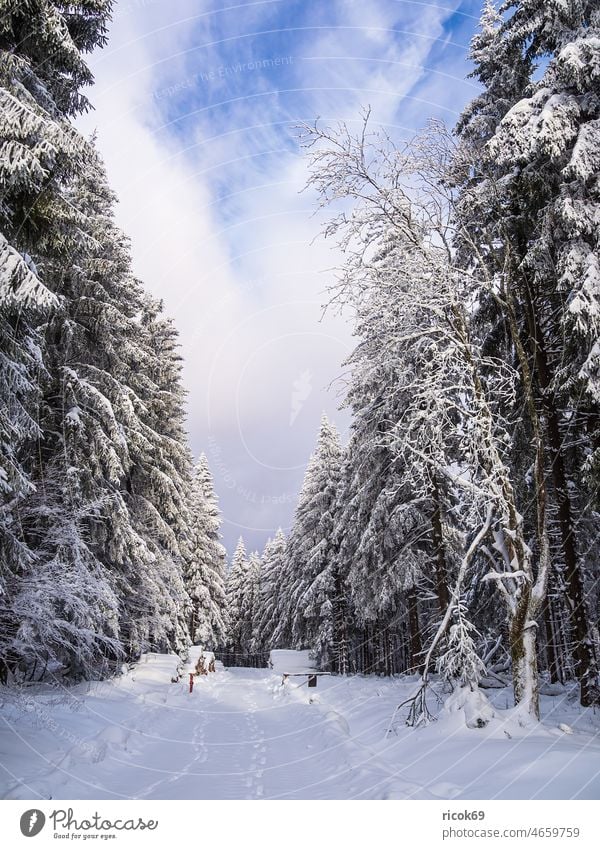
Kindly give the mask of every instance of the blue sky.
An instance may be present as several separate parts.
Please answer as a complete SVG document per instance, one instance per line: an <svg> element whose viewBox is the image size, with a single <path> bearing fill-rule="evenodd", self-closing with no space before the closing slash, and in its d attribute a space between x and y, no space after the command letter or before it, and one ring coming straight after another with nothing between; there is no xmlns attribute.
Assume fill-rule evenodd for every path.
<svg viewBox="0 0 600 849"><path fill-rule="evenodd" d="M397 140L411 134L433 116L451 124L477 89L467 77L469 41L478 23L480 1L429 3L404 0L264 0L242 3L207 0L117 0L110 43L90 60L97 82L89 96L97 109L80 122L86 132L96 129L111 181L120 198L119 222L131 237L135 270L152 292L162 298L180 330L189 400L189 430L193 452L208 454L221 504L224 538L230 553L240 533L251 548L260 548L278 526L289 527L303 474L324 410L347 436L349 413L339 409L343 394L343 362L353 345L350 317L321 313L340 258L334 247L318 237L320 222L310 192L302 192L307 177L306 162L299 147L297 126L303 122L359 122L361 107L371 106L373 123L383 127Z"/></svg>

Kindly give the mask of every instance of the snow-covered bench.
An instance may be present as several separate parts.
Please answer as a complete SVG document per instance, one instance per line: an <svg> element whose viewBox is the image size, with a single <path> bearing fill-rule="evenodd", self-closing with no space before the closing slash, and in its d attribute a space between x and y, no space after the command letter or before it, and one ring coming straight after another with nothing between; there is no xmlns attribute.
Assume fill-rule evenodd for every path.
<svg viewBox="0 0 600 849"><path fill-rule="evenodd" d="M289 677L306 677L308 686L313 687L317 687L317 678L320 676L329 675L332 673L319 671L316 668L316 662L311 658L308 650L299 651L291 650L273 650L270 652L269 665L274 671L282 675L282 686Z"/></svg>
<svg viewBox="0 0 600 849"><path fill-rule="evenodd" d="M282 672L282 687L288 678L293 677L306 677L308 687L317 687L317 678L321 676L330 676L331 672L308 670L307 671L287 672Z"/></svg>

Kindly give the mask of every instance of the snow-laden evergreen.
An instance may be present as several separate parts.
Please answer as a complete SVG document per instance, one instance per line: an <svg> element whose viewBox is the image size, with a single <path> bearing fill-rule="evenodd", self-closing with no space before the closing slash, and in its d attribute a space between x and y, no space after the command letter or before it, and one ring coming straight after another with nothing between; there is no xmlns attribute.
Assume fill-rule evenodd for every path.
<svg viewBox="0 0 600 849"><path fill-rule="evenodd" d="M127 379L130 366L126 358L136 336L136 286L130 275L127 245L111 219L114 200L97 156L89 159L83 171L64 191L79 220L65 227L62 249L45 260L45 276L60 302L43 328L45 365L48 371L39 418L44 437L31 473L36 490L23 509L25 537L35 541L37 557L13 603L21 624L16 640L28 640L29 650L22 642L21 650L60 662L66 650L73 671L88 673L95 657L94 636L115 638L119 631L120 599L133 585L125 577L134 562L150 562L151 557L141 537L134 531L121 487L130 466L129 447L125 434L133 416ZM40 592L30 592L38 576L41 580Z"/></svg>
<svg viewBox="0 0 600 849"><path fill-rule="evenodd" d="M249 556L247 569L245 575L245 584L240 611L242 627L240 634L240 643L246 651L250 651L254 648L256 641L256 632L259 609L262 575L262 561L258 551L252 551Z"/></svg>
<svg viewBox="0 0 600 849"><path fill-rule="evenodd" d="M599 11L595 2L551 3L521 0L507 4L507 19L490 33L485 57L475 50L476 74L488 88L466 111L459 126L463 175L456 218L463 262L490 281L487 298L481 299L477 334L492 334L516 363L525 418L516 430L524 476L535 451L548 479L542 487L538 482L530 496L536 505L538 545L541 531L540 516L545 513L553 561L550 579L553 590L545 620L553 676L563 664L555 634L570 622L583 704L588 704L596 698L598 672L588 595L593 603L598 576L594 544L596 522L591 509L597 500L598 450L595 436L599 399L597 388L600 299L597 218L598 122ZM495 99L490 67L500 74L500 58L511 54L530 70L520 86L508 89L511 98L481 144L472 144L486 103ZM542 73L536 81L531 76L535 62L541 64Z"/></svg>
<svg viewBox="0 0 600 849"><path fill-rule="evenodd" d="M451 487L445 474L432 471L418 454L399 451L397 447L410 441L410 433L418 430L421 449L425 450L428 433L424 426L423 398L415 409L415 389L421 379L419 360L431 356L423 341L419 347L407 331L407 313L402 307L402 297L415 298L411 287L416 267L403 268L399 256L410 257L411 250L389 235L382 248L370 261L370 276L364 278L356 311L357 347L349 359L351 378L347 401L353 412L352 434L345 457L336 523L337 570L345 579L355 621L372 629L368 641L379 644L372 662L375 670L390 671L390 640L395 642L408 631L411 667L419 668L422 644L421 599L435 593L441 614L446 610L453 534L447 520ZM442 457L451 450L451 439L439 446ZM425 340L426 324L418 331ZM422 258L413 257L418 265Z"/></svg>
<svg viewBox="0 0 600 849"><path fill-rule="evenodd" d="M454 228L448 213L453 199L446 160L439 158L446 140L437 127L399 153L387 138L368 133L368 114L361 135L314 127L307 130L312 150L313 183L319 191L324 206L343 197L354 204L355 213L335 215L325 232L336 235L349 254L336 295L361 307L372 297L375 323L367 334L393 364L395 379L387 389L403 400L390 423L392 452L403 465L403 480L428 513L427 499L440 509L439 481L445 481L445 490L456 490L454 510L461 532L448 605L423 657L423 687L410 712L415 722L428 713L424 698L433 654L442 649L455 610L464 591L481 579L481 558L488 557L486 580L494 582L506 606L515 697L526 713L538 714L538 677L535 620L543 613L550 565L550 534L548 506L544 483L546 457L543 431L537 410L531 406L532 480L537 497L535 517L538 547L534 555L529 542L528 494L519 486L519 469L509 466L507 449L518 374L511 364L485 352L471 333L472 305L493 292L489 279L461 266L462 255L449 250ZM387 243L393 244L380 266L375 258ZM416 556L420 545L409 537L408 556ZM420 181L423 193L414 198L414 181Z"/></svg>
<svg viewBox="0 0 600 849"><path fill-rule="evenodd" d="M244 639L251 633L252 625L243 619L245 611L245 598L249 565L247 552L243 538L240 536L233 555L226 580L226 612L228 629L227 634L227 645L234 653L243 654L249 651L249 645L244 643Z"/></svg>
<svg viewBox="0 0 600 849"><path fill-rule="evenodd" d="M41 434L36 414L41 394L41 383L47 375L42 361L41 338L34 326L46 310L55 306L57 300L42 283L23 257L0 234L0 604L2 611L2 646L0 654L3 659L16 625L13 617L7 615L6 600L14 591L13 583L18 572L33 562L34 556L23 537L19 514L21 501L35 490L29 472L29 459Z"/></svg>
<svg viewBox="0 0 600 849"><path fill-rule="evenodd" d="M228 650L239 658L246 656L257 649L258 625L261 614L262 561L258 552L251 552L248 556L243 538L240 536L233 555L226 582L226 608L227 626L226 643Z"/></svg>
<svg viewBox="0 0 600 849"><path fill-rule="evenodd" d="M0 554L1 677L34 678L58 672L78 679L115 670L119 661L148 649L187 651L190 602L183 580L194 558L224 557L215 545L214 528L203 528L207 538L199 540L192 516L192 467L184 425L184 401L177 333L157 302L147 296L132 274L129 243L113 222L115 201L94 143L77 132L71 119L90 105L81 89L93 81L83 54L104 44L112 3L102 0L68 5L32 0L26 4L4 3L0 12L0 362ZM222 638L223 575L211 584L213 606L207 627Z"/></svg>
<svg viewBox="0 0 600 849"><path fill-rule="evenodd" d="M49 660L62 660L76 674L87 667L103 642L114 656L117 602L104 564L100 564L81 537L82 512L72 498L68 509L56 501L58 492L68 490L76 471L66 458L60 470L47 464L46 446L65 437L76 416L75 408L63 424L48 422L48 396L59 397L54 357L48 346L48 327L58 314L65 315L65 300L56 260L62 256L62 277L68 277L74 249L79 260L90 245L84 210L73 204L74 184L85 167L91 148L67 120L86 106L79 88L92 80L81 53L103 43L109 4L73 4L69 15L55 3L26 4L5 4L0 17L0 161L0 226L3 232L1 280L3 321L2 370L12 383L7 394L6 437L3 448L11 469L2 547L7 549L10 590L1 601L5 640L3 663L7 671L25 667L31 676L42 673ZM73 277L80 271L74 264Z"/></svg>
<svg viewBox="0 0 600 849"><path fill-rule="evenodd" d="M483 87L483 91L468 104L460 118L457 127L458 131L467 136L471 144L480 145L488 141L504 116L521 97L528 84L532 71L532 58L528 55L524 55L519 45L502 37L504 17L494 0L485 0L480 21L480 28L471 41L470 58L475 67L469 76L476 78Z"/></svg>
<svg viewBox="0 0 600 849"><path fill-rule="evenodd" d="M82 173L63 190L79 219L66 227L60 252L50 254L45 261L46 281L60 301L43 328L44 362L48 373L38 418L44 437L30 472L36 488L22 508L23 537L35 545L36 557L13 594L13 611L20 624L10 650L30 669L38 661L65 664L72 675L89 675L104 656L114 659L126 653L136 655L145 648L185 650L188 643L182 573L189 533L188 501L189 459L182 428L183 406L173 328L159 316L159 306L146 299L131 273L127 242L112 221L114 201L97 156L90 156Z"/></svg>
<svg viewBox="0 0 600 849"><path fill-rule="evenodd" d="M335 590L332 566L333 527L337 491L340 479L342 455L338 431L323 414L314 452L309 461L299 498L292 529L288 538L285 567L281 575L282 589L279 598L279 622L274 635L275 642L282 645L289 642L296 648L313 647L324 665L330 664L333 635L333 598Z"/></svg>
<svg viewBox="0 0 600 849"><path fill-rule="evenodd" d="M260 579L255 607L256 611L254 629L252 651L263 651L278 647L274 637L279 621L280 607L284 593L282 579L286 553L286 536L280 527L272 539L267 540L261 560Z"/></svg>
<svg viewBox="0 0 600 849"><path fill-rule="evenodd" d="M220 538L220 513L207 458L203 453L195 466L192 488L191 512L193 536L193 544L185 578L186 586L191 601L190 620L190 633L194 642L210 649L224 645L226 632L225 613L225 594L226 552Z"/></svg>
<svg viewBox="0 0 600 849"><path fill-rule="evenodd" d="M80 217L65 195L64 186L84 165L90 146L72 127L67 117L83 110L87 102L79 89L92 79L82 54L103 43L110 3L99 0L91 9L89 3L73 3L67 12L61 4L43 2L3 3L0 14L0 386L2 390L0 403L2 507L0 526L3 598L0 602L2 624L2 676L19 661L19 653L13 654L20 618L12 606L27 571L35 565L35 553L25 535L21 519L22 497L36 493L30 472L42 435L38 413L41 396L49 376L44 362L43 333L40 328L60 303L41 271L44 257L62 242L66 229Z"/></svg>
<svg viewBox="0 0 600 849"><path fill-rule="evenodd" d="M162 650L173 649L183 653L189 644L187 607L189 600L184 585L184 572L191 555L193 541L192 518L190 513L192 464L184 427L185 413L184 404L185 394L181 381L182 366L176 331L171 320L162 315L162 304L145 295L140 318L140 337L145 349L145 366L132 373L131 381L134 391L131 396L142 427L132 433L131 444L132 467L126 483L127 503L134 528L143 539L152 556L149 568L144 568L142 560L135 564L134 581L139 585L134 602L132 619L139 637Z"/></svg>

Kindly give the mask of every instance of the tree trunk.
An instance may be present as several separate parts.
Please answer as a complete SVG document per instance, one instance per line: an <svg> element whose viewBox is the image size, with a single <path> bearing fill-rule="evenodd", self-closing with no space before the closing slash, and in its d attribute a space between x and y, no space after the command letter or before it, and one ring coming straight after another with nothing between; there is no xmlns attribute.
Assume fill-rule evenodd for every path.
<svg viewBox="0 0 600 849"><path fill-rule="evenodd" d="M553 613L551 606L550 598L548 596L544 608L544 620L546 643L545 650L550 678L551 683L555 683L560 680L560 676L558 667L557 652L554 630Z"/></svg>
<svg viewBox="0 0 600 849"><path fill-rule="evenodd" d="M527 582L521 586L509 623L509 638L511 653L514 693L516 704L539 719L539 684L537 658L537 620L546 599L547 587L547 578L550 568L550 548L547 530L544 524L540 534L540 551L538 567L538 575L533 585Z"/></svg>
<svg viewBox="0 0 600 849"><path fill-rule="evenodd" d="M435 579L438 602L441 615L443 616L449 604L448 579L442 525L441 502L437 474L434 478L432 495L433 505L433 510L431 519L432 529L433 544L435 555Z"/></svg>
<svg viewBox="0 0 600 849"><path fill-rule="evenodd" d="M384 634L385 640L385 672L386 676L390 676L393 672L392 659L392 649L391 636L389 628L390 627L386 627Z"/></svg>
<svg viewBox="0 0 600 849"><path fill-rule="evenodd" d="M509 623L509 633L515 703L539 719L539 698L536 641L536 623L527 617L529 605L524 599L516 614Z"/></svg>
<svg viewBox="0 0 600 849"><path fill-rule="evenodd" d="M333 636L335 665L339 674L346 675L349 671L348 645L347 632L347 613L345 600L342 593L342 585L339 573L336 572L334 579L334 589L335 593L333 618L334 630Z"/></svg>
<svg viewBox="0 0 600 849"><path fill-rule="evenodd" d="M575 644L576 673L580 684L580 702L582 706L590 706L598 699L595 690L596 671L589 633L589 628L583 580L575 545L575 533L567 481L561 449L560 433L555 408L548 402L546 406L550 460L557 503L559 524L561 532L561 544L565 567L565 579L567 586L567 603Z"/></svg>
<svg viewBox="0 0 600 849"><path fill-rule="evenodd" d="M416 588L412 587L407 594L408 617L409 627L410 663L412 671L418 671L422 665L422 646L419 622L418 601Z"/></svg>
<svg viewBox="0 0 600 849"><path fill-rule="evenodd" d="M520 557L526 576L526 583L514 597L514 606L509 612L509 624L515 703L522 705L539 719L539 686L536 645L537 635L537 619L545 600L551 563L548 530L548 506L546 474L546 445L544 437L544 425L538 410L533 387L534 379L525 347L519 331L516 306L509 279L505 292L507 310L506 315L520 370L525 396L525 408L528 412L533 434L533 444L535 449L534 476L538 544L540 551L536 575L532 568L524 538L520 537Z"/></svg>
<svg viewBox="0 0 600 849"><path fill-rule="evenodd" d="M545 414L549 461L553 481L567 588L567 606L575 643L574 653L577 677L580 683L580 702L582 706L589 706L598 700L595 684L597 674L590 635L582 574L577 554L573 514L563 456L558 414L555 397L551 387L553 377L548 362L543 334L539 325L534 302L528 299L528 321L529 331L534 350L533 362L543 409Z"/></svg>

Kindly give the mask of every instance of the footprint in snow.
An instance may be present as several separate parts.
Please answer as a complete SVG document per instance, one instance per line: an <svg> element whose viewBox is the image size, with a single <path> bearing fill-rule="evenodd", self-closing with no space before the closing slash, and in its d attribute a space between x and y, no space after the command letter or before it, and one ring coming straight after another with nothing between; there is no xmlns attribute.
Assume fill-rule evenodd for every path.
<svg viewBox="0 0 600 849"><path fill-rule="evenodd" d="M448 798L446 799L454 798L460 794L461 788L449 782L437 782L427 787L427 790L434 795L443 798Z"/></svg>

